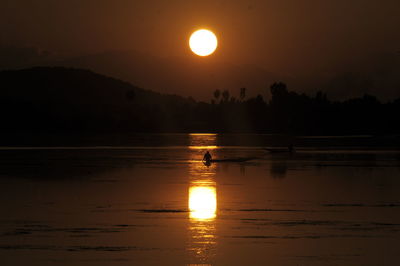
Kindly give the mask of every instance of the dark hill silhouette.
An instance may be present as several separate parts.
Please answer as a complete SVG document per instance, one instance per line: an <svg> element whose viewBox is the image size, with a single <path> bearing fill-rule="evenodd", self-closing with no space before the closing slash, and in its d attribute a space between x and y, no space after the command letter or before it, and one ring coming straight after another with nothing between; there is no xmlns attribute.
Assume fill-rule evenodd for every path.
<svg viewBox="0 0 400 266"><path fill-rule="evenodd" d="M54 143L81 143L73 139L85 136L90 140L101 134L109 138L116 135L122 143L132 133L158 132L162 133L181 132L257 132L296 135L329 135L368 134L379 135L400 133L400 99L383 104L370 94L340 102L331 102L324 93L320 92L312 96L287 90L287 85L281 82L272 84L270 88L271 100L267 102L260 96L247 98L247 88L236 88L236 92L227 90L210 93L211 103L197 102L195 100L174 95L165 95L136 87L126 82L105 76L86 70L58 67L37 67L23 70L0 72L0 120L0 145L42 145ZM240 100L231 95L240 94Z"/></svg>
<svg viewBox="0 0 400 266"><path fill-rule="evenodd" d="M183 105L193 104L193 100L186 99L182 97L171 95L164 95L136 87L126 82L94 73L86 70L58 67L38 67L34 68L15 71L0 71L1 90L0 94L2 122L0 126L3 130L22 129L41 130L45 129L79 131L84 130L113 131L117 128L141 132L150 131L156 131L175 130L173 121L169 121L169 114L177 110Z"/></svg>
<svg viewBox="0 0 400 266"><path fill-rule="evenodd" d="M0 71L0 78L2 89L2 98L7 97L8 100L31 101L42 103L50 101L75 104L101 104L123 106L131 105L139 99L141 103L158 103L165 100L176 100L184 102L188 101L182 97L171 95L165 95L133 86L129 83L120 80L95 73L89 70L60 67L36 67L34 68L12 71Z"/></svg>

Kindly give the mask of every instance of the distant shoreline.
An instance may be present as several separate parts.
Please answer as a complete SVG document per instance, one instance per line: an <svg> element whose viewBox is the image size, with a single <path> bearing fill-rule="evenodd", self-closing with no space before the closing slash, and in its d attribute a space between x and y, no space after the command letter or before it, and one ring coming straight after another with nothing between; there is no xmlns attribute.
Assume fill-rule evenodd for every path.
<svg viewBox="0 0 400 266"><path fill-rule="evenodd" d="M159 147L189 147L194 145L191 141L193 134L187 133L137 133L115 134L79 134L75 132L74 134L58 134L54 132L43 132L39 135L24 131L10 132L6 135L4 131L0 133L0 150L10 149L14 148L15 150L24 148L31 149L37 148L42 149L46 148L51 149L62 148L69 149L79 148L98 149L113 149ZM367 135L323 136L297 136L268 134L246 133L221 133L219 134L210 134L215 138L213 146L222 147L286 147L290 144L294 145L296 149L303 148L307 150L314 148L315 150L322 149L330 150L335 149L369 149L376 150L380 149L389 150L400 150L400 135L377 136Z"/></svg>

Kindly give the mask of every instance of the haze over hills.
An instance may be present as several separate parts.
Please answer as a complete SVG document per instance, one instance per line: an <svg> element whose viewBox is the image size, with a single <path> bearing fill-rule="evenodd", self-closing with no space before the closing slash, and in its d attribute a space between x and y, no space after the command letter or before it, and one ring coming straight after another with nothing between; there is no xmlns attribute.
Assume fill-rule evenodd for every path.
<svg viewBox="0 0 400 266"><path fill-rule="evenodd" d="M265 99L270 99L269 86L275 81L284 81L291 90L301 93L313 94L320 90L327 94L330 99L342 100L361 96L366 93L376 95L381 101L387 101L400 97L400 54L375 54L361 62L355 60L343 67L338 66L320 70L321 73L313 73L305 75L301 73L286 75L270 72L256 65L233 64L228 62L223 62L216 58L212 57L205 59L186 55L179 57L160 57L129 50L122 51L118 50L79 56L61 56L32 48L0 47L0 69L17 69L39 65L52 66L60 66L89 69L101 74L118 78L144 88L159 92L193 97L198 100L210 101L214 90L229 90L232 96L238 97L240 88L245 87L249 96L263 95Z"/></svg>
<svg viewBox="0 0 400 266"><path fill-rule="evenodd" d="M142 87L163 93L175 94L187 97L189 96L199 100L208 101L213 97L213 93L216 89L223 90L229 90L232 96L238 97L240 87L246 87L251 95L267 94L269 86L275 81L284 78L253 65L237 65L221 62L214 58L195 58L191 56L183 57L158 57L140 53L133 51L109 51L99 54L89 55L67 59L53 64L63 66L90 69L98 73L115 77L120 79L125 80Z"/></svg>
<svg viewBox="0 0 400 266"><path fill-rule="evenodd" d="M219 61L215 58L204 59L191 56L173 57L158 57L137 52L132 51L110 51L102 53L71 58L55 63L57 65L90 69L99 73L116 77L155 91L193 97L200 100L209 101L214 90L229 90L231 94L236 97L239 95L239 88L246 87L250 96L262 95L266 98L270 98L269 88L271 84L277 81L283 81L288 84L291 90L301 93L313 94L320 90L328 94L330 98L341 100L349 98L359 97L366 93L377 95L378 98L384 101L400 97L400 56L393 54L385 54L373 55L367 60L363 62L353 62L341 71L335 71L335 67L322 73L316 73L305 76L298 74L288 75L270 72L256 65L240 65Z"/></svg>

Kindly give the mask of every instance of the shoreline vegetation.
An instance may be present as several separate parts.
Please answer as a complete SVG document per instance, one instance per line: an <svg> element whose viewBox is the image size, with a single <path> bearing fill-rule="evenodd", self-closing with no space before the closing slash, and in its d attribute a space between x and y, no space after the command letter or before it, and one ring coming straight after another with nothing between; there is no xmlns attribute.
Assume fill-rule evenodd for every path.
<svg viewBox="0 0 400 266"><path fill-rule="evenodd" d="M269 89L271 96L269 100L260 95L248 98L246 88L238 88L234 91L216 90L210 97L210 103L196 101L192 98L186 98L175 95L165 95L136 87L126 82L94 73L88 70L59 67L36 67L31 69L0 71L0 96L1 121L0 128L1 136L0 145L13 145L57 143L77 143L81 139L97 136L108 139L107 143L128 142L129 135L142 133L188 133L192 132L229 133L252 133L275 134L287 136L330 136L353 135L371 135L385 146L391 143L398 145L400 132L400 98L383 104L374 96L366 94L362 97L340 101L331 101L321 90L312 96L290 91L284 82L273 83Z"/></svg>

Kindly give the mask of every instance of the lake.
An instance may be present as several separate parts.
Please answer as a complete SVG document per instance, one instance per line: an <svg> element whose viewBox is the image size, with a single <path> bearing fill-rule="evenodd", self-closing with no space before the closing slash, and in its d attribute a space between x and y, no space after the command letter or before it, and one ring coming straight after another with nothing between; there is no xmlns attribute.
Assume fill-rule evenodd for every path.
<svg viewBox="0 0 400 266"><path fill-rule="evenodd" d="M367 145L373 142L369 136L304 138L291 138L266 135L163 134L136 136L129 146L51 147L0 147L0 265L400 265L400 254L398 246L400 239L400 151L391 146ZM206 165L201 161L207 149L213 157L222 161ZM289 141L295 143L295 153L285 152ZM275 145L272 152L266 148Z"/></svg>

